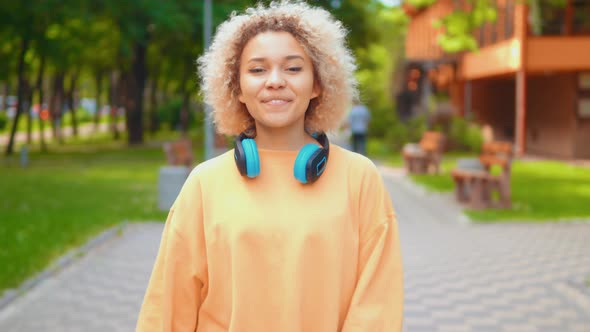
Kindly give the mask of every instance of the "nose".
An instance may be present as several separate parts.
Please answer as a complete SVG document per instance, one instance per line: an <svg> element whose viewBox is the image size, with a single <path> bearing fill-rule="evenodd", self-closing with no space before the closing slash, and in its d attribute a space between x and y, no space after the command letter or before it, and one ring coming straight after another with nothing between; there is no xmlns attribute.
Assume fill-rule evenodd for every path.
<svg viewBox="0 0 590 332"><path fill-rule="evenodd" d="M270 71L266 84L266 87L271 88L279 88L284 87L286 83L279 69L275 69Z"/></svg>

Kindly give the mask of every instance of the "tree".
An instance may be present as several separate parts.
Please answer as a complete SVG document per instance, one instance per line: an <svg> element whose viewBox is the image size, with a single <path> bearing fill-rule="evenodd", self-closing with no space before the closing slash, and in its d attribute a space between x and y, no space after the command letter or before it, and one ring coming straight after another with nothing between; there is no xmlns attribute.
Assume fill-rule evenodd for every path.
<svg viewBox="0 0 590 332"><path fill-rule="evenodd" d="M496 0L467 0L470 6L469 10L458 9L447 15L433 24L438 28L442 27L443 31L438 40L439 44L444 51L448 53L455 53L463 51L473 51L478 49L478 43L473 33L487 22L494 22L497 17ZM532 23L533 30L540 30L541 19L539 15L539 8L542 6L563 7L567 4L567 0L518 0L522 3L526 3L530 6L533 18ZM405 0L409 2L421 2L422 7L428 6L436 2L431 0Z"/></svg>
<svg viewBox="0 0 590 332"><path fill-rule="evenodd" d="M126 111L126 120L128 131L128 144L139 144L143 142L143 104L145 84L148 78L147 65L147 51L155 32L167 33L171 35L191 30L190 18L198 16L198 5L189 0L167 1L150 0L121 2L117 0L111 0L102 2L98 9L105 15L111 17L121 36L119 48L122 58L120 63L121 74L125 79L125 87L124 104Z"/></svg>
<svg viewBox="0 0 590 332"><path fill-rule="evenodd" d="M472 51L478 49L478 44L473 32L487 22L494 22L497 16L497 12L494 0L468 0L471 6L470 10L458 9L447 15L438 21L434 23L434 27L444 27L443 32L439 38L438 43L445 52L452 53L468 50Z"/></svg>
<svg viewBox="0 0 590 332"><path fill-rule="evenodd" d="M0 5L0 15L5 18L2 25L3 31L9 31L13 34L18 37L17 78L17 106L11 129L9 141L5 152L8 156L14 152L14 140L19 119L23 109L25 87L24 83L25 79L25 56L29 48L33 36L33 32L29 23L34 18L36 13L35 8L28 6L21 2L13 2L9 3L5 2ZM20 13L20 15L9 15L14 12Z"/></svg>

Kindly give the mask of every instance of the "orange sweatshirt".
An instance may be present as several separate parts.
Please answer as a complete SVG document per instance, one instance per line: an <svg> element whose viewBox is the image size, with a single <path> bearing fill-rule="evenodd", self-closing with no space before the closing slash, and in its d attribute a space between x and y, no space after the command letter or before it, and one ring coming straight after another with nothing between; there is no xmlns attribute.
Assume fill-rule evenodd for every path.
<svg viewBox="0 0 590 332"><path fill-rule="evenodd" d="M159 251L138 320L137 331L186 331L215 332L219 331L272 332L353 332L388 332L401 331L403 294L401 256L394 210L377 169L369 159L331 144L327 168L318 181L310 185L302 185L293 177L293 165L298 151L259 150L261 171L258 178L250 179L240 176L233 159L233 150L196 167L189 177L170 211L163 233Z"/></svg>

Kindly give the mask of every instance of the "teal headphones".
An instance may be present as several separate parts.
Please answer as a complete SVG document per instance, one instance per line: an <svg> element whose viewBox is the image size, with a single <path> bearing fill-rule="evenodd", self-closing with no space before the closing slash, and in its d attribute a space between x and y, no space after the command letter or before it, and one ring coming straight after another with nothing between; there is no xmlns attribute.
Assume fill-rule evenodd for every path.
<svg viewBox="0 0 590 332"><path fill-rule="evenodd" d="M309 184L317 181L326 168L329 154L329 141L325 133L316 133L311 135L320 143L321 147L314 144L307 144L299 151L294 164L294 177L300 182L304 184ZM257 146L255 140L242 133L235 139L234 150L234 158L238 169L241 175L250 178L256 178L260 173L260 163Z"/></svg>

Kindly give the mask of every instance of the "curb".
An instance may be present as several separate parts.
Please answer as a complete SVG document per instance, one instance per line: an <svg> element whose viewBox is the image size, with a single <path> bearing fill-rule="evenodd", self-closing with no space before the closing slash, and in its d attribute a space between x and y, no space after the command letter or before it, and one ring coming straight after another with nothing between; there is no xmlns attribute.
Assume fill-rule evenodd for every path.
<svg viewBox="0 0 590 332"><path fill-rule="evenodd" d="M52 263L51 263L49 267L25 281L19 286L16 288L5 290L0 297L0 312L4 309L19 297L39 284L51 276L57 273L77 260L84 256L92 250L104 243L114 238L127 227L128 223L129 222L125 221L122 223L114 226L104 231L91 239L85 244L69 251Z"/></svg>

